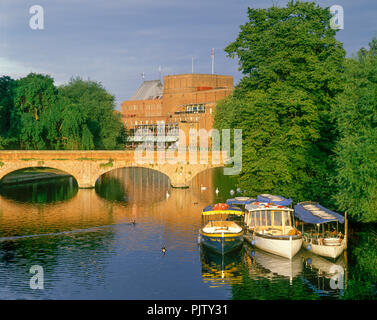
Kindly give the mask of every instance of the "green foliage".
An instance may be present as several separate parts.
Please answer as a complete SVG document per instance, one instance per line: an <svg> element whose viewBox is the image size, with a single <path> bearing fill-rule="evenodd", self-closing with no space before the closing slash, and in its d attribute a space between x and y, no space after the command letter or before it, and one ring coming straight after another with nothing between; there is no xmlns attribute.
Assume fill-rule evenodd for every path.
<svg viewBox="0 0 377 320"><path fill-rule="evenodd" d="M352 241L350 248L349 261L349 265L347 287L343 299L363 300L368 299L377 299L377 289L376 285L377 281L377 270L376 266L377 256L377 234L375 230L375 226L365 227L363 231L358 233L357 241Z"/></svg>
<svg viewBox="0 0 377 320"><path fill-rule="evenodd" d="M356 58L348 59L346 66L346 80L344 93L339 97L337 107L334 112L337 117L337 124L340 136L336 148L336 157L337 171L336 182L338 189L335 198L337 203L342 210L348 210L350 216L357 220L364 222L377 221L377 39L372 39L369 50L361 49Z"/></svg>
<svg viewBox="0 0 377 320"><path fill-rule="evenodd" d="M16 85L16 81L7 76L2 76L4 77L0 77L0 149L3 149L10 145L14 142L13 136L11 130L11 123L10 119L11 113L14 108L13 98L14 96L14 92Z"/></svg>
<svg viewBox="0 0 377 320"><path fill-rule="evenodd" d="M65 139L63 143L65 149L122 149L125 144L125 140L124 127L121 121L119 114L114 112L114 97L108 93L99 83L91 81L85 81L79 78L71 80L68 84L59 88L61 96L63 108L63 117L61 125L62 135Z"/></svg>
<svg viewBox="0 0 377 320"><path fill-rule="evenodd" d="M108 162L106 163L102 163L100 164L100 168L113 167L113 159L110 158Z"/></svg>
<svg viewBox="0 0 377 320"><path fill-rule="evenodd" d="M47 128L48 120L45 115L53 108L56 100L57 89L54 85L53 80L50 76L31 73L29 75L17 81L17 86L14 95L14 108L10 118L11 122L15 127L14 131L18 139L18 143L22 149L47 149L51 148L51 143L47 136Z"/></svg>
<svg viewBox="0 0 377 320"><path fill-rule="evenodd" d="M73 79L66 85L56 88L53 80L50 76L32 73L27 76L16 81L6 77L0 78L0 149L51 149L80 150L103 149L123 149L127 139L127 133L121 121L120 114L114 111L114 97L107 92L100 83L92 81L85 81L79 78Z"/></svg>
<svg viewBox="0 0 377 320"><path fill-rule="evenodd" d="M342 89L341 81L342 69L345 53L341 44L334 38L336 31L330 28L329 23L331 15L328 10L311 3L291 1L285 8L272 7L267 9L248 9L249 22L242 26L238 38L225 49L230 57L238 57L240 69L245 75L235 89L233 96L218 105L215 116L215 126L219 129L238 128L243 130L243 168L239 178L239 186L254 195L267 192L281 194L299 201L311 199L327 204L331 193L328 183L333 172L333 165L331 160L334 136L334 120L330 115L336 96Z"/></svg>

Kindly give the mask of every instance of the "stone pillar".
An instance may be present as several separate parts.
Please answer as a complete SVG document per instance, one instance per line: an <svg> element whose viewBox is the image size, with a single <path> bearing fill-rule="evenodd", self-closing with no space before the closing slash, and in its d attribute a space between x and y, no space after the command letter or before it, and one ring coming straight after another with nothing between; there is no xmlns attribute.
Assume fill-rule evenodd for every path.
<svg viewBox="0 0 377 320"><path fill-rule="evenodd" d="M171 185L171 187L176 188L189 188L189 186L185 175L177 173L178 174L173 174L169 176Z"/></svg>

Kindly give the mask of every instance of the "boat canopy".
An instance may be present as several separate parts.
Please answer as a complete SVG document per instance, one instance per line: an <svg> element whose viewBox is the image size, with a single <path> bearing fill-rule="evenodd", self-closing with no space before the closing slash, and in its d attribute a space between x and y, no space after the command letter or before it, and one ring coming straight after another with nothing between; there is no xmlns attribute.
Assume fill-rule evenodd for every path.
<svg viewBox="0 0 377 320"><path fill-rule="evenodd" d="M344 216L341 215L326 208L315 202L302 202L297 204L294 208L295 212L295 216L299 219L307 223L320 224L329 222L333 221L337 221L344 224Z"/></svg>
<svg viewBox="0 0 377 320"><path fill-rule="evenodd" d="M243 210L239 208L234 206L228 205L223 206L223 208L218 208L219 206L217 205L210 205L206 207L205 207L202 212L202 215L213 215L220 214L241 215L243 214Z"/></svg>
<svg viewBox="0 0 377 320"><path fill-rule="evenodd" d="M257 196L257 201L270 203L270 202L275 204L277 205L288 206L292 204L292 199L287 199L281 196L275 195L266 194L262 194Z"/></svg>
<svg viewBox="0 0 377 320"><path fill-rule="evenodd" d="M285 206L277 205L273 203L263 202L256 201L245 205L245 209L249 211L266 211L264 210L271 211L288 211L293 212L293 209L290 208Z"/></svg>
<svg viewBox="0 0 377 320"><path fill-rule="evenodd" d="M226 204L231 205L244 205L249 204L255 201L255 199L253 199L246 197L237 197L235 198L227 199L226 202Z"/></svg>

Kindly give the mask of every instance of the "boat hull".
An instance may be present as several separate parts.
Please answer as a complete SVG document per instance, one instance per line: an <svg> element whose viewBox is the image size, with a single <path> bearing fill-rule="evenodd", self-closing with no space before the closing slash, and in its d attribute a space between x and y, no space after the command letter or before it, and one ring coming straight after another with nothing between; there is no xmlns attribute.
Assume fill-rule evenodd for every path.
<svg viewBox="0 0 377 320"><path fill-rule="evenodd" d="M309 251L320 256L321 256L334 259L338 258L344 250L345 248L345 240L343 239L342 243L339 245L319 245L311 243L310 243L306 240L303 241L303 247L307 250L309 243L311 247Z"/></svg>
<svg viewBox="0 0 377 320"><path fill-rule="evenodd" d="M212 250L222 254L232 251L238 248L242 245L243 241L243 232L232 234L221 233L211 234L200 231L200 241L203 245Z"/></svg>
<svg viewBox="0 0 377 320"><path fill-rule="evenodd" d="M303 241L302 236L293 236L287 237L275 236L277 237L272 236L268 236L260 235L254 232L249 232L247 238L250 243L256 247L267 252L290 259L294 257L301 248Z"/></svg>

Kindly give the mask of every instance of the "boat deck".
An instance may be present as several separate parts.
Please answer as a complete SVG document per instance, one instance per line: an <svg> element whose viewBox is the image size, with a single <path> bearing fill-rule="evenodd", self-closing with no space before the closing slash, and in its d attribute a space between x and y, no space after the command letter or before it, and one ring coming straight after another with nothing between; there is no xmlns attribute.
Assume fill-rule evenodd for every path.
<svg viewBox="0 0 377 320"><path fill-rule="evenodd" d="M238 233L242 231L243 230L239 225L232 221L211 221L201 230L206 233Z"/></svg>

